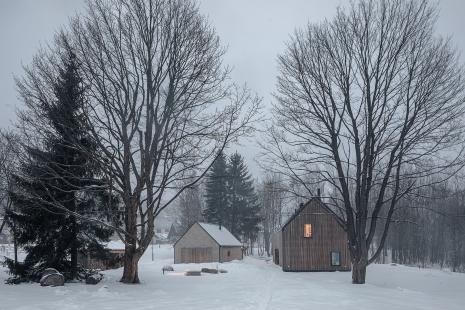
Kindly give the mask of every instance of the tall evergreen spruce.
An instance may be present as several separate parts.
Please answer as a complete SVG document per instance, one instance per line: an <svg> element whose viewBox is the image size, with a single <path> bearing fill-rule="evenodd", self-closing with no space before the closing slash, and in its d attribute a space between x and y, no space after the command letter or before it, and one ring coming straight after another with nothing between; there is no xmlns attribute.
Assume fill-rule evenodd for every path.
<svg viewBox="0 0 465 310"><path fill-rule="evenodd" d="M39 116L47 119L49 128L44 128L44 144L37 147L25 147L27 161L23 162L19 173L12 176L15 181L15 189L9 193L17 212L7 211L6 217L16 225L16 241L23 246L27 254L25 261L15 271L13 262L7 261L10 270L29 279L36 279L43 269L51 267L71 274L74 279L77 275L77 263L78 253L89 253L97 257L107 258L108 254L100 242L109 240L113 231L94 224L81 221L74 216L54 206L58 204L81 215L103 216L103 210L107 207L108 195L102 188L103 182L96 179L96 171L87 155L93 146L86 132L84 123L81 118L84 89L78 73L78 67L73 53L69 52L64 58L53 88L55 98L54 102L40 101ZM96 188L96 190L82 190L85 188Z"/></svg>
<svg viewBox="0 0 465 310"><path fill-rule="evenodd" d="M217 224L220 226L225 225L224 221L227 210L227 206L228 202L227 197L227 164L225 154L220 153L211 168L210 172L207 174L207 178L205 186L205 208L203 215L207 222Z"/></svg>
<svg viewBox="0 0 465 310"><path fill-rule="evenodd" d="M245 239L254 240L257 236L260 222L258 200L254 190L252 178L247 169L242 156L236 152L228 158L222 154L218 157L207 176L206 187L206 207L203 214L207 222L217 224L225 227L235 236L240 239Z"/></svg>
<svg viewBox="0 0 465 310"><path fill-rule="evenodd" d="M247 239L254 241L257 237L259 229L259 225L260 221L258 199L254 189L252 177L249 173L242 156L236 152L230 156L228 168L228 209L228 227L231 233L237 237L242 236L244 240Z"/></svg>

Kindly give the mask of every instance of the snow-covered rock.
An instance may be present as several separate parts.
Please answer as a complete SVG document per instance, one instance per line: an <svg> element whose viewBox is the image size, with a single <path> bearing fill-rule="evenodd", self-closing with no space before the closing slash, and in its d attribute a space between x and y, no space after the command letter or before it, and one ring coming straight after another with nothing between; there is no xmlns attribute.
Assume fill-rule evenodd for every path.
<svg viewBox="0 0 465 310"><path fill-rule="evenodd" d="M55 269L53 268L48 268L44 270L41 275L42 278L50 274L60 273Z"/></svg>
<svg viewBox="0 0 465 310"><path fill-rule="evenodd" d="M102 277L98 274L96 274L89 276L86 280L86 284L92 285L96 285L97 284L101 281Z"/></svg>
<svg viewBox="0 0 465 310"><path fill-rule="evenodd" d="M65 278L62 274L58 273L54 273L46 275L40 279L40 285L43 286L63 286L65 282Z"/></svg>
<svg viewBox="0 0 465 310"><path fill-rule="evenodd" d="M103 293L108 292L110 291L106 285L103 286L98 289L98 292L102 293L103 291Z"/></svg>

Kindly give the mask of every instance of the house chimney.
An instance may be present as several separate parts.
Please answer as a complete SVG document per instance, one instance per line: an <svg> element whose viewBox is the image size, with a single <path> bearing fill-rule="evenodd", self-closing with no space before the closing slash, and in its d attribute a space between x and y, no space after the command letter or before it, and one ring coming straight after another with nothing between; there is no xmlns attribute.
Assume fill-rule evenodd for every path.
<svg viewBox="0 0 465 310"><path fill-rule="evenodd" d="M320 190L318 187L317 192L317 196L318 200L322 200L320 198Z"/></svg>

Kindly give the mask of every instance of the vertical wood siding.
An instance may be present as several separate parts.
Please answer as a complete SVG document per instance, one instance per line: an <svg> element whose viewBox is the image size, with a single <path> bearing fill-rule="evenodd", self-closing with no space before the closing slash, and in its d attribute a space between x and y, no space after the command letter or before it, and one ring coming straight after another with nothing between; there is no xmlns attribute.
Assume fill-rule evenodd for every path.
<svg viewBox="0 0 465 310"><path fill-rule="evenodd" d="M174 250L174 264L183 263L195 263L195 257L186 258L186 257L182 258L182 250L187 248L191 249L198 248L208 248L211 253L209 262L219 262L219 245L206 233L204 229L199 226L196 222L181 238L175 245Z"/></svg>
<svg viewBox="0 0 465 310"><path fill-rule="evenodd" d="M221 263L225 262L229 262L233 260L242 260L242 248L240 247L221 247L221 252L220 261ZM230 255L228 257L228 250Z"/></svg>
<svg viewBox="0 0 465 310"><path fill-rule="evenodd" d="M212 248L182 248L181 251L181 263L197 263L212 262Z"/></svg>
<svg viewBox="0 0 465 310"><path fill-rule="evenodd" d="M273 261L282 267L283 265L283 259L282 254L283 256L282 248L283 250L282 243L282 232L280 229L279 231L275 233L272 237L272 249ZM275 255L278 253L278 256Z"/></svg>
<svg viewBox="0 0 465 310"><path fill-rule="evenodd" d="M280 266L282 261L283 271L320 271L351 270L350 254L348 249L347 236L345 232L336 219L334 214L328 211L317 199L313 199L300 211L298 215L287 224L282 232L282 252L280 248ZM340 266L331 266L331 252L340 252ZM304 224L312 224L312 237L308 238L304 238Z"/></svg>

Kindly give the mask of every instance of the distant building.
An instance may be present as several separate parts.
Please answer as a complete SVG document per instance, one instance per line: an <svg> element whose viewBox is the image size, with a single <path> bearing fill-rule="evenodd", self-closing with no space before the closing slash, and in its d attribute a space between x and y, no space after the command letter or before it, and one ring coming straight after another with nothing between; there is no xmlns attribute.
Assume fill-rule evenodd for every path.
<svg viewBox="0 0 465 310"><path fill-rule="evenodd" d="M195 222L179 240L174 245L174 264L183 263L226 262L234 260L240 260L243 258L242 245L227 229L223 227L220 229L218 225Z"/></svg>
<svg viewBox="0 0 465 310"><path fill-rule="evenodd" d="M12 239L12 235L8 225L5 224L3 227L2 231L0 234L0 244L9 244L13 241ZM1 216L0 219L0 228L2 225L4 220Z"/></svg>
<svg viewBox="0 0 465 310"><path fill-rule="evenodd" d="M9 236L3 232L1 233L0 234L0 244L9 244Z"/></svg>
<svg viewBox="0 0 465 310"><path fill-rule="evenodd" d="M282 267L283 271L351 271L351 263L347 236L344 230L344 221L339 217L327 206L318 198L313 198L299 209L287 221L273 236L272 243L272 247L274 262Z"/></svg>
<svg viewBox="0 0 465 310"><path fill-rule="evenodd" d="M165 244L171 242L169 238L169 234L174 221L172 217L160 214L155 218L154 222L155 230L155 234L157 238L156 242L159 243Z"/></svg>
<svg viewBox="0 0 465 310"><path fill-rule="evenodd" d="M156 234L164 234L168 235L170 231L170 229L173 223L174 222L172 218L168 216L157 216L154 221L155 231Z"/></svg>
<svg viewBox="0 0 465 310"><path fill-rule="evenodd" d="M108 242L105 246L109 250L113 260L117 264L113 265L108 261L103 261L93 258L89 255L78 255L78 262L86 269L99 269L103 270L112 269L123 267L123 261L122 259L124 254L125 248L124 243L120 240L116 241L112 241Z"/></svg>
<svg viewBox="0 0 465 310"><path fill-rule="evenodd" d="M171 225L171 226L167 237L170 243L172 243L176 242L179 238L180 237L174 226L174 224Z"/></svg>

